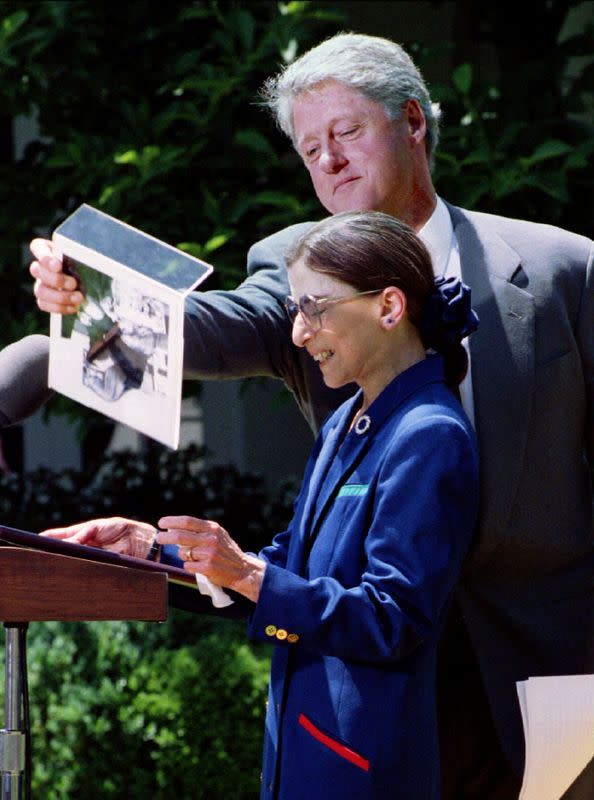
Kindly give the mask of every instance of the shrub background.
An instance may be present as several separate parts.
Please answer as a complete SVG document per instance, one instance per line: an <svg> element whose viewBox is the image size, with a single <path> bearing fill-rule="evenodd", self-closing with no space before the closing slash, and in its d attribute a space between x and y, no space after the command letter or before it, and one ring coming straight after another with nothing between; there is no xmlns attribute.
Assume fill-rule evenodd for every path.
<svg viewBox="0 0 594 800"><path fill-rule="evenodd" d="M31 623L27 634L33 753L33 796L51 800L85 800L97 797L124 800L188 798L252 800L258 796L263 725L269 666L269 648L247 643L244 623L171 609L165 624L121 622L89 623ZM45 468L24 476L0 476L0 517L5 525L33 530L116 513L153 522L176 509L190 508L195 515L219 520L246 549L257 550L269 542L273 534L287 527L296 487L289 482L273 494L266 492L259 477L223 467L203 470L201 450L191 447L176 453L162 451L156 459L147 459L143 453L120 453L107 458L98 474L70 471L58 475ZM0 649L0 667L3 671L4 648Z"/></svg>

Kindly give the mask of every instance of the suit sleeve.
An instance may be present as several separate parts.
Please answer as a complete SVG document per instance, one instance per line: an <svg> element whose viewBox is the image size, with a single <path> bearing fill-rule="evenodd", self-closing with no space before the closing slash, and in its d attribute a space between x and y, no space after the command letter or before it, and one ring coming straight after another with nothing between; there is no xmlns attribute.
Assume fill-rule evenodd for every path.
<svg viewBox="0 0 594 800"><path fill-rule="evenodd" d="M192 292L186 300L185 327L184 374L186 378L236 378L254 376L282 377L290 368L288 361L294 357L290 329L284 308L284 300L289 291L284 256L284 252L289 243L310 225L305 223L290 227L254 245L248 253L248 278L233 291Z"/></svg>
<svg viewBox="0 0 594 800"><path fill-rule="evenodd" d="M456 581L476 523L478 489L476 453L471 434L453 419L437 421L429 419L422 425L415 425L389 447L376 475L374 503L368 528L357 540L363 542L361 579L358 585L345 587L332 577L317 578L310 581L272 562L267 566L260 595L249 623L249 635L256 640L269 641L265 629L270 624L298 634L298 645L276 645L304 647L315 653L368 663L389 663L405 657L429 636L434 635Z"/></svg>
<svg viewBox="0 0 594 800"><path fill-rule="evenodd" d="M303 511L307 496L311 476L318 456L323 443L323 434L321 433L317 436L305 468L300 490L294 502L293 509L293 519L286 530L275 535L271 544L260 551L259 556L269 564L283 568L286 566L296 520L298 520Z"/></svg>
<svg viewBox="0 0 594 800"><path fill-rule="evenodd" d="M585 380L587 406L586 429L586 440L591 470L594 474L594 243L592 241L586 271L586 278L578 322L578 337L582 358Z"/></svg>

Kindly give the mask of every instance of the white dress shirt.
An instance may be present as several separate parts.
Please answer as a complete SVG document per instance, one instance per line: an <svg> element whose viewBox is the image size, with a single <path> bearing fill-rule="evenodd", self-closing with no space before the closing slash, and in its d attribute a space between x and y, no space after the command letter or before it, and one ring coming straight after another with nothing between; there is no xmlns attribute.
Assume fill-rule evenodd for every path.
<svg viewBox="0 0 594 800"><path fill-rule="evenodd" d="M435 276L452 276L462 279L460 257L458 244L454 231L450 215L443 201L437 196L437 203L433 213L429 219L419 232L419 236L427 247L432 258ZM468 354L468 371L460 386L460 393L463 407L474 427L474 407L471 378L471 364L468 337L462 342Z"/></svg>

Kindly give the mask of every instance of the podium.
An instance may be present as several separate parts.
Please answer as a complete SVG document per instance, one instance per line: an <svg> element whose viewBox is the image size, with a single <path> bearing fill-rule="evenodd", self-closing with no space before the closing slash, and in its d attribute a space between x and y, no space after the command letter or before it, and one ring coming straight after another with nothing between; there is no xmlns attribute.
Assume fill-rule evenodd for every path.
<svg viewBox="0 0 594 800"><path fill-rule="evenodd" d="M58 554L7 546L0 548L0 619L6 624L22 623L34 621L74 621L129 620L162 621L167 620L167 573L163 571L151 571Z"/></svg>
<svg viewBox="0 0 594 800"><path fill-rule="evenodd" d="M5 704L6 727L0 731L0 750L1 800L20 800L25 789L29 793L30 759L25 643L27 624L32 621L97 621L102 620L163 621L167 619L172 584L176 584L177 596L188 594L190 604L197 593L193 577L182 570L89 547L71 544L0 526L0 619L4 624L6 633Z"/></svg>

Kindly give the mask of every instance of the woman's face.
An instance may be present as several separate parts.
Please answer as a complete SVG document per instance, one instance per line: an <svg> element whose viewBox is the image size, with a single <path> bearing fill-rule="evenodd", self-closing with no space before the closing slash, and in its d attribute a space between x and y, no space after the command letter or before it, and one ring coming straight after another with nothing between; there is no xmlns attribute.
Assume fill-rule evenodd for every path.
<svg viewBox="0 0 594 800"><path fill-rule="evenodd" d="M292 336L294 344L299 347L304 347L318 364L326 385L335 389L353 381L363 388L373 384L373 379L382 364L381 339L382 292L357 297L358 291L351 286L336 279L310 269L300 260L289 269L289 280L292 297L297 303L303 295L332 299L354 296L350 301L327 305L321 315L308 321L303 313L298 313L293 323ZM320 303L319 307L324 309L324 304Z"/></svg>

